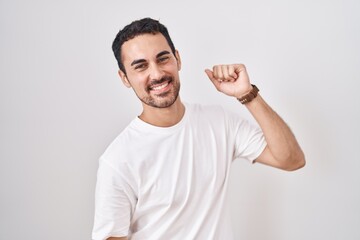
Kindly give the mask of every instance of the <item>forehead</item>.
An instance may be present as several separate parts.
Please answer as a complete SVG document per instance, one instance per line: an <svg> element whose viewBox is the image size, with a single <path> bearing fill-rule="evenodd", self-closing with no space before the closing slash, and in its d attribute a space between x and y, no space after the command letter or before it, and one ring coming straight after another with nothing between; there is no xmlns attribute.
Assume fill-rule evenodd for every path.
<svg viewBox="0 0 360 240"><path fill-rule="evenodd" d="M166 50L171 52L170 47L165 38L160 32L156 34L144 34L137 36L134 38L125 42L122 46L122 59L124 63L138 59L149 59L154 57L160 52Z"/></svg>

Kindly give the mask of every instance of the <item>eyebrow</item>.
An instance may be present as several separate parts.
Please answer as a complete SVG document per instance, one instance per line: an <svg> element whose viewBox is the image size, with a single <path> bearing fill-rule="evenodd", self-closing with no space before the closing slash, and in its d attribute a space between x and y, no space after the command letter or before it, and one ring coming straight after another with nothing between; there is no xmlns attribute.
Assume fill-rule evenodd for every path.
<svg viewBox="0 0 360 240"><path fill-rule="evenodd" d="M134 60L131 64L131 66L136 65L136 64L146 62L146 60L144 59L140 59L138 60Z"/></svg>
<svg viewBox="0 0 360 240"><path fill-rule="evenodd" d="M169 54L170 54L170 52L165 50L161 52L156 55L156 58L158 58L164 55Z"/></svg>
<svg viewBox="0 0 360 240"><path fill-rule="evenodd" d="M139 60L134 60L131 64L131 66L141 63L143 63L147 61L144 59L137 59ZM165 50L161 52L156 55L156 58L158 58L164 55L169 54L170 54L170 52Z"/></svg>

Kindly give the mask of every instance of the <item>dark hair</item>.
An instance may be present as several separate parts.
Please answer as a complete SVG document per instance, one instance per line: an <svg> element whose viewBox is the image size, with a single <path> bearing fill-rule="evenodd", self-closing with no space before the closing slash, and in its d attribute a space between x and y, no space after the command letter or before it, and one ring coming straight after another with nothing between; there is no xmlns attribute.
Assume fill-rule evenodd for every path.
<svg viewBox="0 0 360 240"><path fill-rule="evenodd" d="M121 48L125 41L130 40L139 35L146 34L153 34L160 33L164 36L168 43L172 51L175 56L175 48L173 43L169 35L167 28L158 21L150 18L145 18L138 20L134 21L119 31L114 40L112 46L113 51L119 67L121 71L122 71L126 74L125 68L122 61L121 56Z"/></svg>

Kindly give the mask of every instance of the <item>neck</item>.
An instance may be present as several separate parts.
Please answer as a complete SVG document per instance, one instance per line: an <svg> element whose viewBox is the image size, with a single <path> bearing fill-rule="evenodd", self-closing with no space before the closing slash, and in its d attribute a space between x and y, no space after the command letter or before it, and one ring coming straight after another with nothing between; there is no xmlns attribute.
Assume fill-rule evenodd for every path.
<svg viewBox="0 0 360 240"><path fill-rule="evenodd" d="M143 104L143 111L139 117L143 121L155 126L162 127L169 127L174 125L178 123L182 118L185 112L185 108L183 104L180 99L179 95L177 99L170 107L164 108L157 108L153 107Z"/></svg>

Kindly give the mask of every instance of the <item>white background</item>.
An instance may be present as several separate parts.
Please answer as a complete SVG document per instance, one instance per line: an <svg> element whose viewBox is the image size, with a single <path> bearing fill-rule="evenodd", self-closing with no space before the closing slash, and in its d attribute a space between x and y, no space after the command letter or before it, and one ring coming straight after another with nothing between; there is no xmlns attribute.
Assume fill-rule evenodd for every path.
<svg viewBox="0 0 360 240"><path fill-rule="evenodd" d="M203 70L216 64L241 62L246 64L252 81L260 88L260 93L291 127L306 154L307 164L304 169L290 173L257 164L251 165L242 160L233 164L229 197L232 211L233 223L237 238L249 240L360 239L360 158L360 105L359 89L360 63L360 2L356 0L306 0L300 1L276 0L237 1L233 0L211 1L90 1L0 0L0 239L35 239L69 240L89 239L93 223L94 191L98 158L106 147L141 110L141 106L132 91L124 87L117 75L117 66L111 50L111 43L118 30L133 20L148 16L158 19L167 26L183 61L181 94L184 101L220 105L251 119L245 108L233 99L217 92L206 77Z"/></svg>

